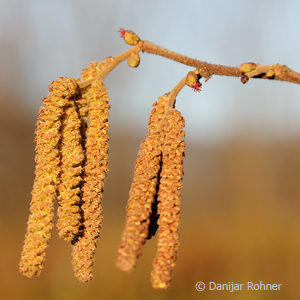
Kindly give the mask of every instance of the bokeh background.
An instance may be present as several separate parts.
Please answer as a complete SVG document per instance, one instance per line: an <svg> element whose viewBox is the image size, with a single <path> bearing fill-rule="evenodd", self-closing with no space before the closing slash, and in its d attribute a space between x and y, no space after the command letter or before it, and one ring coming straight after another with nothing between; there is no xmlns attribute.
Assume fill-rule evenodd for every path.
<svg viewBox="0 0 300 300"><path fill-rule="evenodd" d="M175 51L210 62L237 66L250 60L262 64L281 63L300 71L300 57L299 20L300 2L291 0L209 1L139 1L19 0L0 0L0 175L1 197L0 222L0 299L251 299L299 299L300 257L300 179L300 87L293 84L253 79L243 86L237 78L215 77L203 85L203 90L199 94L186 87L177 98L177 105L186 119L186 147L184 186L182 198L181 246L172 284L167 291L152 290L150 282L151 263L156 249L156 238L147 243L137 267L132 274L124 274L115 268L115 258L124 221L127 197L139 144L145 135L151 105L159 96L168 91L185 75L190 68L165 59L146 54L141 54L141 64L138 69L129 69L124 62L105 79L111 100L110 159L110 172L107 178L103 202L104 210L104 225L96 256L93 281L83 285L73 277L70 259L71 247L53 233L44 270L39 278L27 279L18 273L18 263L26 226L34 168L34 131L37 112L50 82L60 76L79 77L81 69L87 66L89 62L121 53L129 47L118 37L117 30L122 27L134 30L143 38ZM224 283L228 282L243 283L250 281L284 284L281 291L255 292L196 292L194 286L197 281Z"/></svg>

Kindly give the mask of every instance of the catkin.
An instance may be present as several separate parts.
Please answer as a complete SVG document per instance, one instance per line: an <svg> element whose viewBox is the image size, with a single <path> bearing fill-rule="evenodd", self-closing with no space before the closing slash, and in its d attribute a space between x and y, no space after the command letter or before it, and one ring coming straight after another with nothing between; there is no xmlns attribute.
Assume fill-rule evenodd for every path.
<svg viewBox="0 0 300 300"><path fill-rule="evenodd" d="M80 205L80 186L82 178L81 176L84 157L83 149L81 143L81 135L80 131L81 123L73 98L66 107L62 122L60 150L61 156L61 181L59 185L58 208L58 218L57 227L59 234L59 236L67 241L71 241L79 231L81 217L79 203Z"/></svg>
<svg viewBox="0 0 300 300"><path fill-rule="evenodd" d="M152 205L155 199L157 185L161 163L161 157L162 137L161 133L157 131L165 112L169 97L167 93L163 96L159 97L159 100L153 104L154 108L151 112L148 128L147 138L142 142L135 165L134 175L129 194L129 198L126 210L126 215L125 228L122 234L120 246L118 250L116 263L117 267L124 271L131 271L136 264L138 258L142 252L143 246L149 233L150 216L152 209Z"/></svg>
<svg viewBox="0 0 300 300"><path fill-rule="evenodd" d="M87 98L86 100L87 95L87 91L88 91L90 87L88 87L81 90L81 97L79 97L76 101L76 103L81 121L81 133L83 138L85 138L88 120L88 113ZM81 75L81 81L84 81L89 80L96 77L105 67L106 63L104 62L100 62L96 61L94 62L90 62L88 67L82 70Z"/></svg>
<svg viewBox="0 0 300 300"><path fill-rule="evenodd" d="M185 143L182 139L184 138L184 120L179 111L171 109L166 116L163 127L164 139L162 149L162 168L160 178L158 196L158 212L159 216L158 223L159 227L158 238L158 247L151 274L152 280L152 287L160 289L167 288L171 280L173 270L176 262L179 243L178 233L178 229L180 214L180 197L182 185L181 181L183 172L183 160Z"/></svg>
<svg viewBox="0 0 300 300"><path fill-rule="evenodd" d="M27 277L38 276L42 270L45 257L45 252L50 238L53 225L53 208L57 187L59 180L60 169L59 165L60 161L58 146L60 140L61 118L63 114L64 107L69 104L69 99L76 94L77 85L74 79L61 77L59 80L53 82L49 87L49 95L43 99L44 107L41 107L38 117L37 126L35 133L36 150L35 163L36 161L35 178L32 193L32 199L30 205L30 213L27 225L28 225L19 265L19 271Z"/></svg>
<svg viewBox="0 0 300 300"><path fill-rule="evenodd" d="M90 62L88 67L82 70L81 73L81 80L83 81L88 80L92 78L94 78L103 70L105 66L105 62L101 62L95 61L94 62Z"/></svg>
<svg viewBox="0 0 300 300"><path fill-rule="evenodd" d="M92 279L92 268L97 242L99 236L102 223L102 210L101 203L104 181L108 168L108 129L109 99L107 95L106 89L103 83L95 80L87 92L87 100L89 112L89 121L86 136L86 142L85 147L86 155L82 191L82 203L81 207L83 222L82 231L79 235L73 246L73 258L72 260L74 272L79 281L86 282Z"/></svg>

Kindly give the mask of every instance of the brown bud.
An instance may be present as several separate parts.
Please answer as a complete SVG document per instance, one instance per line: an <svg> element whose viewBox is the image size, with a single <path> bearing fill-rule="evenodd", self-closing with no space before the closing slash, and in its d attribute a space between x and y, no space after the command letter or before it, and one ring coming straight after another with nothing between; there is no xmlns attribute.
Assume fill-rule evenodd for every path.
<svg viewBox="0 0 300 300"><path fill-rule="evenodd" d="M247 83L247 82L249 79L250 78L246 75L244 75L241 77L241 81L243 84Z"/></svg>
<svg viewBox="0 0 300 300"><path fill-rule="evenodd" d="M127 62L129 67L131 67L135 68L139 66L140 62L140 57L138 53L133 53L128 57Z"/></svg>

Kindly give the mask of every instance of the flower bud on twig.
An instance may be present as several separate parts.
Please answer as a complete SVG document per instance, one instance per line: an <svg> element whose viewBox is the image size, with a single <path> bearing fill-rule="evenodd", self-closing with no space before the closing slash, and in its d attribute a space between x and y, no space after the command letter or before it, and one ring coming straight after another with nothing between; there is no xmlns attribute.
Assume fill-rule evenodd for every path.
<svg viewBox="0 0 300 300"><path fill-rule="evenodd" d="M137 35L137 34L130 30L126 30L122 28L117 32L119 32L121 37L124 39L127 44L134 46L138 44L140 40L140 39Z"/></svg>
<svg viewBox="0 0 300 300"><path fill-rule="evenodd" d="M131 67L135 68L139 66L140 62L140 57L138 53L133 53L128 57L127 62L129 67Z"/></svg>

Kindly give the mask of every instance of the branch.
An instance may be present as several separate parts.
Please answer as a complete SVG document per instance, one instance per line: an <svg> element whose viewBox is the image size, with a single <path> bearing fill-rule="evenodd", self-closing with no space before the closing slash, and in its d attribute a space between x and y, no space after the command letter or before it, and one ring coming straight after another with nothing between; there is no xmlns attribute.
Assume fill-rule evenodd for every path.
<svg viewBox="0 0 300 300"><path fill-rule="evenodd" d="M204 78L209 78L213 75L218 75L234 77L241 77L246 74L249 79L253 77L257 78L277 80L290 82L300 84L300 74L290 69L286 66L277 64L264 66L258 64L250 63L243 64L239 67L235 67L213 64L202 61L185 56L169 50L162 47L154 44L148 41L141 41L142 45L141 47L143 52L145 52L161 56L181 63L190 66L195 67ZM250 64L255 68L248 73L244 71L247 64ZM269 72L268 77L266 74Z"/></svg>
<svg viewBox="0 0 300 300"><path fill-rule="evenodd" d="M148 41L141 41L142 45L142 51L145 52L161 56L181 63L190 66L194 67L199 70L200 74L207 79L213 75L223 75L228 76L241 77L242 73L239 68L212 64L188 57L169 50Z"/></svg>
<svg viewBox="0 0 300 300"><path fill-rule="evenodd" d="M133 31L121 29L121 36L127 44L134 46L132 48L117 56L107 58L105 62L109 65L100 73L95 77L104 79L118 64L127 59L134 53L138 54L140 51L164 57L195 68L198 74L202 77L208 79L215 75L235 77L241 77L242 83L246 83L250 78L258 78L263 79L285 81L300 84L300 74L292 70L285 65L276 64L272 65L261 65L253 63L245 63L238 67L236 67L213 64L195 59L177 53L157 45L151 42L139 39L139 38ZM94 79L90 79L90 80L79 82L79 87L82 88L86 87L92 83Z"/></svg>

